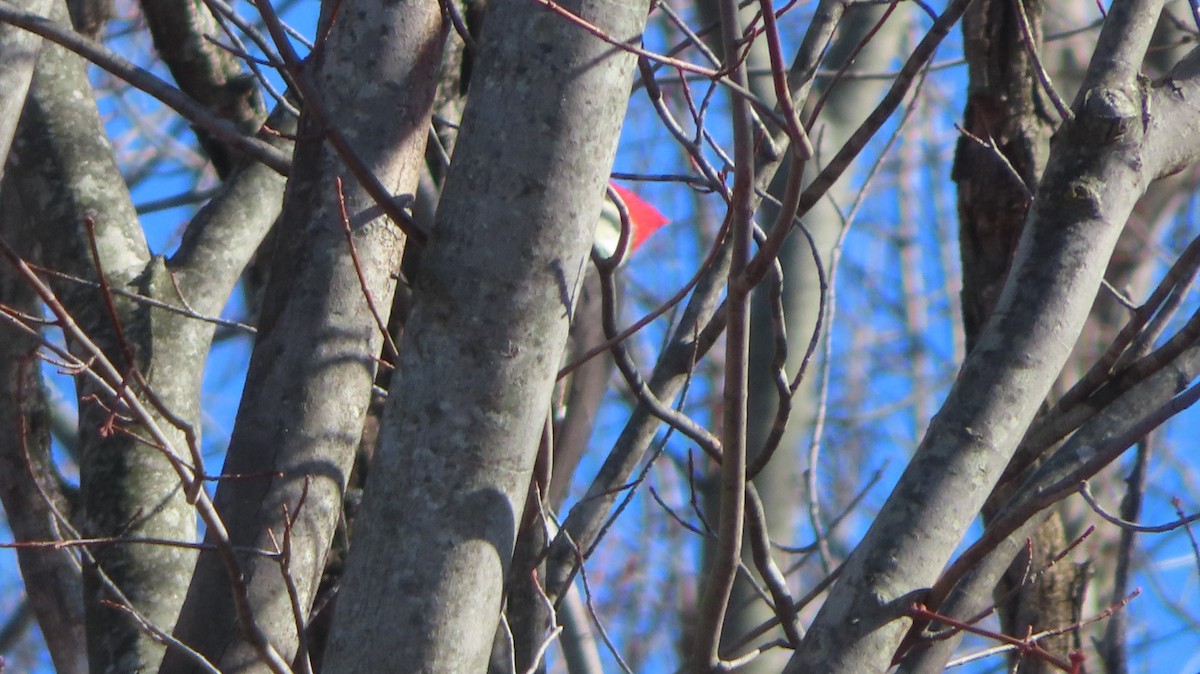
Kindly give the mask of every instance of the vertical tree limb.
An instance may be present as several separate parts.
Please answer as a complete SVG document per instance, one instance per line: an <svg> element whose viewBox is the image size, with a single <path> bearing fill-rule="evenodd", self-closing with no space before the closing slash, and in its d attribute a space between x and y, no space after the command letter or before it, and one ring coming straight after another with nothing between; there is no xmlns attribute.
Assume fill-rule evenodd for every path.
<svg viewBox="0 0 1200 674"><path fill-rule="evenodd" d="M574 302L587 259L631 79L632 57L539 6L519 0L491 2L464 118L431 239L414 282L414 310L409 320L357 526L358 543L351 553L327 661L335 672L385 671L400 661L410 672L484 671L500 611L501 595ZM595 3L591 1L562 5L621 41L638 41L648 8L641 2Z"/></svg>

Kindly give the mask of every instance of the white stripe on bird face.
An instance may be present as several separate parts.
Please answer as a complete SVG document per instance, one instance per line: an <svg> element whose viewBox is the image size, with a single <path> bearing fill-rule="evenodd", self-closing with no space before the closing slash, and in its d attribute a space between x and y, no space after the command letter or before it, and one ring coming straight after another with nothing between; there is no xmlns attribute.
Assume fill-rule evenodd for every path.
<svg viewBox="0 0 1200 674"><path fill-rule="evenodd" d="M625 258L634 253L650 235L669 222L667 218L653 206L631 191L610 181L610 189L603 204L600 221L597 226L593 244L604 257L611 257L615 252L620 240L621 226L620 210L610 195L614 194L623 204L628 215L630 229Z"/></svg>
<svg viewBox="0 0 1200 674"><path fill-rule="evenodd" d="M603 258L609 258L614 254L619 242L621 231L621 224L619 210L610 198L604 199L600 220L597 225L595 232L593 245ZM627 244L626 258L628 258L629 248Z"/></svg>

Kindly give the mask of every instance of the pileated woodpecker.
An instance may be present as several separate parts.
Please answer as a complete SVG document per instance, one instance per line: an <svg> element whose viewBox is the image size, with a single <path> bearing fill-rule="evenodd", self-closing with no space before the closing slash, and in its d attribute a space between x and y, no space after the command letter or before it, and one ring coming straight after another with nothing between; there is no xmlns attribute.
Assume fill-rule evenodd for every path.
<svg viewBox="0 0 1200 674"><path fill-rule="evenodd" d="M551 504L557 508L565 495L572 475L589 438L596 409L607 386L612 367L610 358L606 354L582 365L562 387L558 407L562 414L556 414ZM343 530L325 569L309 626L308 643L313 664L318 667L323 653L348 539L347 531ZM601 298L598 274L593 267L586 276L578 303L566 353L567 360L604 341L600 310ZM610 187L623 204L628 215L629 239L622 262L626 260L657 230L669 222L660 212L628 189L610 182ZM369 411L360 446L360 452L348 484L345 527L351 526L374 446L382 406L374 403ZM620 211L610 199L606 199L596 230L594 245L603 256L611 257L617 247L622 230ZM398 339L409 306L402 287L397 293L388 330ZM377 386L386 389L390 381L390 370L382 368L377 378ZM391 361L386 351L382 360Z"/></svg>
<svg viewBox="0 0 1200 674"><path fill-rule="evenodd" d="M572 476L589 439L596 411L606 389L612 368L611 359L605 354L583 364L558 387L554 417L554 444L551 471L544 471L537 478L543 489L547 480L551 483L548 504L557 509L565 498ZM620 265L627 261L653 233L670 222L660 211L630 190L610 181L611 195L605 199L594 236L594 248L606 259L615 254L624 227L629 226L628 239ZM564 355L564 363L606 341L601 320L602 301L599 276L593 267L586 275L577 301L574 320ZM373 451L381 404L371 406L352 483L360 484ZM397 292L387 327L397 343L410 307L407 288L401 287ZM387 390L391 377L390 366L379 370L376 383L379 389ZM622 223L621 210L613 200L613 196L619 199L627 216L627 223ZM420 261L406 257L405 264L410 274L414 271L411 267ZM395 365L386 350L380 359L389 365Z"/></svg>
<svg viewBox="0 0 1200 674"><path fill-rule="evenodd" d="M547 503L554 510L560 509L568 493L572 478L589 440L596 413L609 381L612 370L611 358L605 353L581 365L559 386L554 413L554 429ZM574 320L564 355L564 364L606 341L602 325L602 300L599 274L593 268L585 277L576 307ZM628 215L629 239L622 263L628 260L653 233L669 222L658 210L629 190L610 182L610 187L623 204ZM594 237L594 247L606 259L615 253L622 230L620 211L611 199L606 199Z"/></svg>
<svg viewBox="0 0 1200 674"><path fill-rule="evenodd" d="M558 382L549 433L544 433L527 502L521 520L506 587L507 602L505 612L507 629L498 631L489 672L511 671L514 663L519 671L530 669L534 663L538 649L552 625L552 617L536 584L534 571L543 561L541 555L548 542L543 514L560 510L568 493L572 477L587 447L596 413L607 387L613 367L610 354L604 353L578 366L567 378ZM585 276L576 304L574 317L563 360L564 364L606 341L603 329L601 276L594 266ZM626 213L629 239L620 263L632 256L651 234L668 222L661 213L626 189L610 183L613 196L620 200ZM594 236L594 252L611 259L619 242L622 229L620 209L607 199Z"/></svg>
<svg viewBox="0 0 1200 674"><path fill-rule="evenodd" d="M623 203L628 214L630 233L626 258L640 247L650 235L669 222L657 209L629 190L611 181L610 186ZM618 244L622 226L619 210L610 198L605 200L601 215L601 219L597 226L594 238L594 245L604 257L611 257L615 251Z"/></svg>

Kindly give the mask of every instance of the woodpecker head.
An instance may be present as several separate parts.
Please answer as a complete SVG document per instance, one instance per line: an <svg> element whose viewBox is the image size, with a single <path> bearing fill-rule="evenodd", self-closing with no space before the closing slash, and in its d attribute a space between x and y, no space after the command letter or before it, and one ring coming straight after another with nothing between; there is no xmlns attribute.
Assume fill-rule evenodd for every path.
<svg viewBox="0 0 1200 674"><path fill-rule="evenodd" d="M623 262L629 258L650 235L670 221L651 205L627 189L610 182L610 186L624 205L629 217L630 236ZM605 258L611 257L615 252L619 242L622 226L619 209L610 197L605 199L600 220L595 231L594 246Z"/></svg>

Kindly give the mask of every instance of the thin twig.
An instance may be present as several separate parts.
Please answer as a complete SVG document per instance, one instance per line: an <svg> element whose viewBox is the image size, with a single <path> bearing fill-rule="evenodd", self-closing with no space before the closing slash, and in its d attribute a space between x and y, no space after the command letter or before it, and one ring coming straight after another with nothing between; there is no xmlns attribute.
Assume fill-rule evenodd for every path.
<svg viewBox="0 0 1200 674"><path fill-rule="evenodd" d="M1200 383L1190 387L1128 425L1124 430L1108 438L1094 447L1088 448L1086 460L1082 460L1069 474L1049 484L1025 484L1020 493L1033 495L1014 505L1007 506L988 526L980 537L951 564L929 591L926 601L930 606L939 606L968 571L1010 535L1039 512L1077 491L1081 482L1088 479L1117 458L1130 446L1175 415L1187 409L1200 400Z"/></svg>
<svg viewBox="0 0 1200 674"><path fill-rule="evenodd" d="M625 674L633 674L632 670L622 657L616 646L612 641L602 623L596 610L591 592L584 561L568 532L562 531L559 535L565 535L572 544L577 556L578 570L581 585L584 591L585 604L592 621L609 651L618 665Z"/></svg>
<svg viewBox="0 0 1200 674"><path fill-rule="evenodd" d="M160 643L168 645L181 651L195 664L203 671L213 674L222 674L219 669L200 653L185 643L177 639L167 631L156 626L134 609L128 599L122 596L120 602L108 600L101 600L101 604L126 613L152 638ZM115 589L115 584L109 579L110 590Z"/></svg>
<svg viewBox="0 0 1200 674"><path fill-rule="evenodd" d="M1024 656L1031 656L1068 672L1072 671L1070 664L1047 651L1038 644L1035 637L1031 636L1021 639L1009 636L1002 633L984 629L969 623L957 620L931 611L922 604L916 603L909 610L909 615L915 619L924 620L933 620L950 625L960 630L999 641L1017 650Z"/></svg>
<svg viewBox="0 0 1200 674"><path fill-rule="evenodd" d="M1066 122L1074 119L1073 113L1054 86L1048 73L1041 60L1039 45L1034 43L1033 35L1025 5L1024 0L1012 0L1018 25L1022 34L1022 43L1043 89L1057 110L1061 121Z"/></svg>
<svg viewBox="0 0 1200 674"><path fill-rule="evenodd" d="M750 259L753 234L754 190L754 140L749 106L745 100L735 97L730 102L735 155L732 199L726 216L732 250L727 296L726 360L724 378L720 480L720 515L717 544L713 550L692 645L691 666L697 673L720 666L719 642L741 554L746 503L746 451L748 370L751 286L746 283L743 274ZM742 86L746 84L745 65L739 61L740 22L736 0L722 0L719 4L724 63L730 70L729 79Z"/></svg>
<svg viewBox="0 0 1200 674"><path fill-rule="evenodd" d="M1182 509L1181 502L1178 497L1172 498L1172 503L1181 518L1181 522L1186 532L1192 548L1194 558L1199 569L1200 567L1200 545L1195 534L1190 525L1192 520L1184 516Z"/></svg>
<svg viewBox="0 0 1200 674"><path fill-rule="evenodd" d="M127 612L151 638L178 648L204 671L219 674L216 669L204 656L156 626L138 612L124 592L98 563L89 546L85 545L81 548L82 557L86 557L96 572L100 582L118 601L102 600L105 605ZM72 542L82 540L79 533L70 520L59 508L37 476L33 475L32 483L43 503L53 516L55 533L61 535L59 530L65 530L72 538L71 542L63 539L44 542L55 549L69 547ZM22 456L26 465L33 465L28 443L28 423L23 406L18 408ZM26 379L21 376L18 380L18 398L23 400L24 394L20 388ZM43 542L26 541L23 545L35 547ZM80 568L77 560L74 568Z"/></svg>
<svg viewBox="0 0 1200 674"><path fill-rule="evenodd" d="M1014 181L1021 191L1026 200L1027 204L1032 202L1034 198L1034 193L1024 179L1013 165L1007 155L998 148L990 133L984 138L974 134L960 124L955 124L955 129L962 135L989 151L994 159L999 162L1006 172ZM1021 0L1013 0L1018 2Z"/></svg>
<svg viewBox="0 0 1200 674"><path fill-rule="evenodd" d="M327 140L352 174L367 193L383 211L410 239L418 244L424 244L428 236L403 209L412 199L412 195L393 196L374 173L355 152L339 129L332 122L323 105L317 89L312 83L301 61L289 42L284 25L274 11L269 0L254 0L281 57L295 81L304 102L305 112L312 115L322 130Z"/></svg>
<svg viewBox="0 0 1200 674"><path fill-rule="evenodd" d="M1079 493L1096 514L1106 521L1127 530L1140 533L1159 533L1168 532L1188 525L1200 519L1200 514L1185 515L1181 512L1181 518L1173 521L1158 525L1144 525L1121 518L1106 511L1097 501L1091 492L1087 481L1080 482Z"/></svg>
<svg viewBox="0 0 1200 674"><path fill-rule="evenodd" d="M618 370L639 402L646 404L650 412L670 427L675 429L695 442L718 464L722 461L723 450L721 441L700 424L694 421L680 410L674 409L659 400L638 371L623 342L610 337L606 343L612 344L609 348ZM615 290L614 269L604 265L602 260L596 260L600 278L602 301L602 324L606 336L615 333Z"/></svg>
<svg viewBox="0 0 1200 674"><path fill-rule="evenodd" d="M1155 433L1139 441L1132 468L1126 482L1126 491L1120 507L1120 518L1131 522L1140 518L1145 492L1150 454L1153 452ZM1103 637L1095 647L1112 674L1128 674L1128 642L1127 627L1129 620L1124 612L1115 613L1105 629ZM1117 548L1115 567L1112 576L1112 596L1114 601L1128 594L1130 581L1135 562L1134 558L1136 538L1136 531L1124 528L1120 532Z"/></svg>
<svg viewBox="0 0 1200 674"><path fill-rule="evenodd" d="M770 555L770 541L763 503L752 483L747 482L746 496L747 502L747 527L755 566L771 594L773 601L773 609L791 646L798 649L802 638L796 619L796 613L793 600L787 587L785 578Z"/></svg>
<svg viewBox="0 0 1200 674"><path fill-rule="evenodd" d="M230 581L235 609L244 636L267 666L277 674L289 674L290 668L262 631L250 610L248 589L226 528L215 506L204 490L195 488L198 475L192 468L178 458L171 441L139 397L122 385L123 377L103 352L78 324L61 303L51 288L42 281L16 252L0 237L0 252L32 288L57 319L61 331L89 356L89 371L94 372L108 384L118 398L150 433L156 443L165 448L164 454L187 490L195 490L195 507L215 545Z"/></svg>
<svg viewBox="0 0 1200 674"><path fill-rule="evenodd" d="M290 168L290 157L264 140L243 134L234 124L216 115L203 105L151 73L101 45L45 17L21 10L4 0L0 0L0 21L19 27L70 50L124 81L157 99L197 126L268 166L282 175L288 175Z"/></svg>
<svg viewBox="0 0 1200 674"><path fill-rule="evenodd" d="M363 270L358 256L348 212L346 206L341 176L335 178L337 200L342 218L342 225L351 258L364 298L388 349L389 354L394 362L399 356L399 351L385 321L378 310Z"/></svg>
<svg viewBox="0 0 1200 674"><path fill-rule="evenodd" d="M302 601L291 570L291 556L295 523L307 498L310 481L310 477L305 475L300 494L295 508L289 508L287 503L281 504L283 520L283 532L282 541L275 543L279 553L276 557L291 607L298 640L297 653L293 660L298 667L299 674L313 674L309 646L307 638L306 618ZM273 541L275 537L272 529L266 531Z"/></svg>

